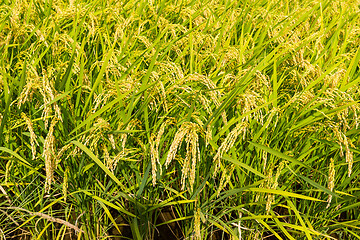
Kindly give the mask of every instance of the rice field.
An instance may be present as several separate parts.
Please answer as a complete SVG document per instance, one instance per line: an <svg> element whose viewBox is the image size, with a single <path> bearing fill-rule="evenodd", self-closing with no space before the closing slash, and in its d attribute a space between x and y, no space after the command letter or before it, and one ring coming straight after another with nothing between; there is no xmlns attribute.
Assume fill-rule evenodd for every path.
<svg viewBox="0 0 360 240"><path fill-rule="evenodd" d="M35 240L156 239L262 240L283 239L299 240L342 239L360 239L360 0L280 0L276 1L256 0L128 0L0 0L0 240L11 239Z"/></svg>

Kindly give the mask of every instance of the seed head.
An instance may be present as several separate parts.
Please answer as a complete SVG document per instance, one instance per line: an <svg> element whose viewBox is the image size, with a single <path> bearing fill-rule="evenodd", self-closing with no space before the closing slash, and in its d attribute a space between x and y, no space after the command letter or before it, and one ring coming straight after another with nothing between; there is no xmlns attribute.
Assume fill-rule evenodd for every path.
<svg viewBox="0 0 360 240"><path fill-rule="evenodd" d="M200 162L200 151L199 147L198 136L195 128L192 128L191 131L188 136L189 136L190 139L188 141L190 142L190 146L191 146L187 151L191 152L191 156L192 162L190 176L189 180L190 186L190 190L192 193L194 183L195 183L196 172L196 168L197 162Z"/></svg>
<svg viewBox="0 0 360 240"><path fill-rule="evenodd" d="M102 146L103 154L104 152L104 157L105 165L107 166L109 170L113 171L113 160L110 156L106 146L104 143Z"/></svg>
<svg viewBox="0 0 360 240"><path fill-rule="evenodd" d="M219 196L220 192L226 187L230 180L232 175L235 168L235 165L234 165L227 168L225 168L221 175L219 187L217 189L217 196Z"/></svg>
<svg viewBox="0 0 360 240"><path fill-rule="evenodd" d="M5 176L5 183L6 185L8 181L10 176L10 172L13 165L13 161L12 160L8 160L7 165L6 163Z"/></svg>
<svg viewBox="0 0 360 240"><path fill-rule="evenodd" d="M200 208L198 207L197 206L196 211L194 215L194 239L199 240L201 239L201 225L200 212Z"/></svg>
<svg viewBox="0 0 360 240"><path fill-rule="evenodd" d="M237 124L235 128L227 135L225 139L222 143L217 151L216 155L215 155L213 160L215 163L216 164L215 167L214 175L217 173L218 169L220 166L221 160L224 154L225 153L231 149L235 143L239 135L242 133L245 135L247 126L247 124L243 122Z"/></svg>
<svg viewBox="0 0 360 240"><path fill-rule="evenodd" d="M329 170L328 181L328 187L330 191L333 191L334 187L335 177L335 170L334 161L332 157L330 160ZM329 207L332 199L332 195L329 194L328 199L328 203L327 208Z"/></svg>
<svg viewBox="0 0 360 240"><path fill-rule="evenodd" d="M46 129L48 123L48 119L53 109L55 112L57 120L58 118L61 122L62 120L62 115L60 109L57 104L56 102L50 104L55 98L55 96L53 91L53 87L48 77L48 73L44 71L43 73L44 75L42 81L42 86L40 89L40 91L43 97L43 101L44 103L43 105L44 109L42 113L42 118L44 122L45 120L45 127ZM52 70L50 68L49 72L51 73Z"/></svg>
<svg viewBox="0 0 360 240"><path fill-rule="evenodd" d="M338 140L338 144L340 145L340 156L342 157L344 156L343 149L343 145L345 148L345 159L348 164L348 176L349 178L352 172L353 160L353 153L350 149L350 145L351 147L355 147L351 142L346 136L343 132L341 132L337 126L335 126L332 128L335 135Z"/></svg>
<svg viewBox="0 0 360 240"><path fill-rule="evenodd" d="M35 159L36 155L36 145L38 145L38 142L36 140L36 134L34 132L32 123L31 119L27 117L25 113L21 113L22 119L25 120L27 126L30 134L30 141L32 153L32 158Z"/></svg>
<svg viewBox="0 0 360 240"><path fill-rule="evenodd" d="M55 118L53 118L47 135L44 142L43 155L45 161L46 179L45 187L45 191L49 192L54 177L53 174L55 170L56 161L55 157L56 155L55 142L55 138L53 134L54 132L54 128L58 120Z"/></svg>
<svg viewBox="0 0 360 240"><path fill-rule="evenodd" d="M55 169L56 169L61 160L63 155L72 145L73 144L68 144L64 146L60 149L60 150L56 156L56 160ZM70 155L69 155L65 158L67 159Z"/></svg>
<svg viewBox="0 0 360 240"><path fill-rule="evenodd" d="M345 138L345 142L344 140L345 145L345 149L346 149L345 153L345 157L346 161L348 164L348 176L349 178L352 172L353 160L353 153L354 152L350 151L349 145L352 145L352 143L348 140L346 136L344 136Z"/></svg>
<svg viewBox="0 0 360 240"><path fill-rule="evenodd" d="M113 134L109 134L109 136L108 134L109 140L113 149L115 150L116 149L116 145L115 141L114 136Z"/></svg>
<svg viewBox="0 0 360 240"><path fill-rule="evenodd" d="M150 141L149 140L150 148L151 159L152 169L152 182L154 187L156 183L157 163L158 154L155 144L156 146L155 139L154 141L155 136L153 135L152 134Z"/></svg>
<svg viewBox="0 0 360 240"><path fill-rule="evenodd" d="M275 177L275 178L272 177L272 173L273 173L272 169L270 170L268 175L269 179L268 184L268 188L272 189L276 189L278 186L278 180L283 169L287 162L288 161L282 161L279 165L276 172ZM272 194L268 194L267 197L266 207L266 211L269 212L271 208L272 203L275 201L275 195Z"/></svg>
<svg viewBox="0 0 360 240"><path fill-rule="evenodd" d="M166 168L170 164L175 157L178 150L181 146L185 137L186 147L186 156L183 164L182 173L181 183L182 185L182 189L184 189L186 180L189 176L190 191L192 191L195 180L196 170L196 165L199 160L200 162L200 153L198 139L197 128L198 130L198 125L194 123L188 122L184 122L181 126L175 135L174 139L170 147L167 158L165 164Z"/></svg>
<svg viewBox="0 0 360 240"><path fill-rule="evenodd" d="M263 166L263 171L265 172L266 167L267 163L267 159L268 157L267 152L263 150L262 152Z"/></svg>
<svg viewBox="0 0 360 240"><path fill-rule="evenodd" d="M166 120L168 121L166 121L162 123L158 132L157 136L156 136L153 134L152 134L149 142L150 144L150 152L151 156L152 170L153 186L155 186L156 182L157 166L158 164L160 172L161 175L162 170L160 162L159 149L161 138L165 130L165 128L169 123L170 121Z"/></svg>
<svg viewBox="0 0 360 240"><path fill-rule="evenodd" d="M179 129L176 133L172 143L169 150L167 158L165 162L165 166L168 167L168 166L172 161L175 157L179 147L180 147L183 140L183 139L188 131L188 126L189 125L184 123Z"/></svg>
<svg viewBox="0 0 360 240"><path fill-rule="evenodd" d="M113 164L112 169L114 170L116 167L120 159L124 158L125 157L122 151L120 151L113 159Z"/></svg>

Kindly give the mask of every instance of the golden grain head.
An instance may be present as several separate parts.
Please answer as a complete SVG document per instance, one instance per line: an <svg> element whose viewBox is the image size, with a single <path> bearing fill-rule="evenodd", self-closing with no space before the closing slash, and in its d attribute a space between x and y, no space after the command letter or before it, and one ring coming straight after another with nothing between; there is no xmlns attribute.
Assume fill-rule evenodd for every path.
<svg viewBox="0 0 360 240"><path fill-rule="evenodd" d="M31 66L28 66L27 70L29 77L26 84L21 92L19 98L18 96L18 100L17 104L19 108L26 102L29 101L31 101L32 97L32 96L36 91L37 89L41 89L40 77L38 75L35 69L30 65Z"/></svg>
<svg viewBox="0 0 360 240"><path fill-rule="evenodd" d="M190 186L190 190L192 193L194 182L195 184L196 172L196 167L198 162L200 162L200 155L199 144L198 135L196 131L196 127L195 127L191 129L191 133L187 136L190 136L191 140L190 138L191 145L190 149L187 150L191 152L191 158L192 162L191 167L189 182Z"/></svg>
<svg viewBox="0 0 360 240"><path fill-rule="evenodd" d="M150 147L150 153L152 169L152 182L154 187L156 183L157 165L159 155L158 151L156 147L156 142L155 137L156 136L152 135L149 141Z"/></svg>
<svg viewBox="0 0 360 240"><path fill-rule="evenodd" d="M237 103L237 105L242 115L245 115L242 119L243 122L248 122L252 119L256 119L258 121L262 123L263 121L263 115L261 110L255 111L254 110L261 104L263 104L263 99L259 93L253 90L247 90L247 91L239 96Z"/></svg>
<svg viewBox="0 0 360 240"><path fill-rule="evenodd" d="M119 161L125 157L124 153L121 151L113 158L113 165L112 169L116 170L115 169Z"/></svg>
<svg viewBox="0 0 360 240"><path fill-rule="evenodd" d="M113 149L115 150L116 148L116 143L114 137L114 135L112 134L108 134L108 138L110 142Z"/></svg>
<svg viewBox="0 0 360 240"><path fill-rule="evenodd" d="M68 144L62 147L58 152L56 156L56 160L55 169L56 169L58 165L62 159L62 158L64 154L72 145L71 143L69 144ZM65 160L69 158L71 156L69 155L67 156L66 156Z"/></svg>
<svg viewBox="0 0 360 240"><path fill-rule="evenodd" d="M163 85L162 81L158 81L160 86L160 90L162 98L162 101L164 105L163 107L164 107L165 112L168 112L168 105L166 96L166 92L164 87L164 83Z"/></svg>
<svg viewBox="0 0 360 240"><path fill-rule="evenodd" d="M195 140L193 134L190 134L190 129L189 132L186 136L185 138L186 146L186 158L185 158L182 170L182 180L181 178L182 186L181 190L185 189L186 185L186 180L189 176L190 180L190 192L192 192L193 183L195 178L195 174L193 172L195 168L196 164L196 147L194 146L194 142Z"/></svg>
<svg viewBox="0 0 360 240"><path fill-rule="evenodd" d="M267 175L266 173L267 178L266 185L264 184L265 187L271 189L274 187L274 183L273 172L274 167L275 166L272 165L268 166ZM274 198L273 194L266 193L266 195L265 195L267 199L266 206L265 205L267 213L270 211ZM260 194L257 195L257 199L257 201L259 197L258 196L260 196Z"/></svg>
<svg viewBox="0 0 360 240"><path fill-rule="evenodd" d="M223 189L227 186L232 176L233 172L235 169L235 165L230 165L229 167L225 168L222 172L219 185L217 189L217 196L219 196L219 195Z"/></svg>
<svg viewBox="0 0 360 240"><path fill-rule="evenodd" d="M49 192L50 190L51 185L53 181L55 168L56 164L56 149L55 145L54 128L58 120L57 118L53 118L47 135L44 142L43 152L42 156L44 157L45 164L46 178L45 187L45 191Z"/></svg>
<svg viewBox="0 0 360 240"><path fill-rule="evenodd" d="M277 169L273 183L273 187L271 188L276 189L278 186L278 181L281 174L282 169L283 170L287 163L287 161L281 161Z"/></svg>
<svg viewBox="0 0 360 240"><path fill-rule="evenodd" d="M35 159L36 157L36 145L39 145L36 139L37 137L35 133L34 132L32 123L31 119L27 117L25 113L22 112L21 114L22 118L25 122L29 131L30 135L30 141L32 153L32 158Z"/></svg>
<svg viewBox="0 0 360 240"><path fill-rule="evenodd" d="M170 147L165 163L165 167L168 167L170 163L174 160L177 152L180 148L184 139L186 143L186 155L185 159L183 163L181 183L182 189L184 189L186 180L189 176L190 191L192 191L192 188L195 181L196 167L197 164L200 160L200 153L198 139L198 125L194 123L188 122L184 122L181 126L176 133L173 141Z"/></svg>
<svg viewBox="0 0 360 240"><path fill-rule="evenodd" d="M219 105L221 104L219 99L220 99L222 95L219 90L216 89L217 87L213 81L209 78L203 75L196 73L194 74L190 74L186 79L186 81L191 81L191 82L195 81L199 82L203 84L210 90L208 93L210 96L210 98L215 105L217 107L221 106ZM227 123L227 115L225 111L224 110L221 114L224 125L228 124Z"/></svg>
<svg viewBox="0 0 360 240"><path fill-rule="evenodd" d="M338 143L340 147L340 156L341 156L345 155L343 153L343 146L344 142L343 135L339 130L340 129L336 126L333 126L332 129L334 134L338 141Z"/></svg>
<svg viewBox="0 0 360 240"><path fill-rule="evenodd" d="M160 61L162 62L158 62L155 64L159 67L157 69L162 76L163 74L166 78L164 79L169 79L172 84L173 84L177 81L184 79L184 74L183 70L177 63L173 62L165 61Z"/></svg>
<svg viewBox="0 0 360 240"><path fill-rule="evenodd" d="M205 147L207 147L212 139L213 139L213 133L211 124L208 124L206 128L205 137Z"/></svg>
<svg viewBox="0 0 360 240"><path fill-rule="evenodd" d="M102 129L110 129L110 125L105 119L98 117L100 118L97 118L94 124L94 130L93 128L92 132L104 130Z"/></svg>
<svg viewBox="0 0 360 240"><path fill-rule="evenodd" d="M275 177L271 176L273 172L271 168L268 173L269 180L268 181L268 188L273 189L277 189L278 185L279 185L278 181L281 174L282 169L283 170L287 163L287 161L281 161L276 171ZM267 194L266 210L269 214L269 212L271 209L272 204L275 200L275 195L273 194Z"/></svg>
<svg viewBox="0 0 360 240"><path fill-rule="evenodd" d="M201 218L200 213L201 215L201 210L198 206L195 210L194 217L194 239L199 240L201 239Z"/></svg>
<svg viewBox="0 0 360 240"><path fill-rule="evenodd" d="M325 78L325 84L327 84L330 89L334 89L338 87L341 80L344 76L346 72L346 69L339 68L334 74L328 75Z"/></svg>
<svg viewBox="0 0 360 240"><path fill-rule="evenodd" d="M333 191L335 184L335 170L334 159L332 158L331 157L330 161L328 177L328 189L331 191ZM329 194L327 202L328 202L327 207L328 208L330 206L332 198L332 196L333 195Z"/></svg>
<svg viewBox="0 0 360 240"><path fill-rule="evenodd" d="M274 202L275 198L276 197L272 194L268 194L267 196L267 200L265 208L267 213L269 213L271 209L272 203Z"/></svg>
<svg viewBox="0 0 360 240"><path fill-rule="evenodd" d="M351 151L349 146L351 143L349 145L349 142L346 137L345 135L346 142L345 147L346 148L345 155L346 162L348 163L348 176L349 178L352 172L353 162L353 152Z"/></svg>
<svg viewBox="0 0 360 240"><path fill-rule="evenodd" d="M113 159L111 158L106 145L104 143L102 146L103 156L105 164L108 168L109 170L113 171L112 166L113 168Z"/></svg>
<svg viewBox="0 0 360 240"><path fill-rule="evenodd" d="M185 122L178 130L175 135L169 150L166 161L165 162L165 166L168 167L168 166L172 161L175 157L179 147L180 147L183 140L188 131L188 126Z"/></svg>
<svg viewBox="0 0 360 240"><path fill-rule="evenodd" d="M121 145L123 154L125 154L125 149L127 138L128 138L128 134L127 133L123 133L125 134L122 134L121 138L120 142L121 140Z"/></svg>
<svg viewBox="0 0 360 240"><path fill-rule="evenodd" d="M13 161L12 160L8 160L6 164L5 171L5 184L7 184L10 176L10 172L13 165Z"/></svg>
<svg viewBox="0 0 360 240"><path fill-rule="evenodd" d="M262 152L263 167L263 169L264 173L267 165L268 154L264 149Z"/></svg>
<svg viewBox="0 0 360 240"><path fill-rule="evenodd" d="M211 106L211 102L207 97L200 93L199 92L198 98L199 96L199 100L207 113L210 115L213 113Z"/></svg>
<svg viewBox="0 0 360 240"><path fill-rule="evenodd" d="M168 120L167 120L162 123L158 132L157 135L153 134L152 134L150 139L149 141L150 147L150 151L152 167L152 175L153 183L154 187L156 183L156 177L158 167L161 175L162 171L162 168L160 162L159 148L161 139L163 134L164 134L166 126L168 125L170 121Z"/></svg>
<svg viewBox="0 0 360 240"><path fill-rule="evenodd" d="M191 158L189 154L191 152L187 151L185 158L183 161L182 165L181 184L181 190L184 190L186 187L186 181L189 175L190 169L190 162Z"/></svg>
<svg viewBox="0 0 360 240"><path fill-rule="evenodd" d="M215 162L215 166L214 175L216 174L220 166L221 160L224 154L228 152L234 145L238 137L242 132L244 137L246 132L247 126L247 124L243 122L239 122L235 127L226 137L218 149L217 152L214 157L213 160Z"/></svg>
<svg viewBox="0 0 360 240"><path fill-rule="evenodd" d="M108 98L109 100L110 95L109 93L105 94L103 93L99 93L101 94L96 95L94 100L94 104L93 102L94 107L92 109L92 113L94 113L99 109L97 108L102 108L107 102Z"/></svg>
<svg viewBox="0 0 360 240"><path fill-rule="evenodd" d="M56 118L61 121L62 121L62 116L61 111L59 107L56 102L50 104L55 98L55 97L52 84L49 79L49 75L51 75L54 70L54 69L49 68L48 71L43 70L42 84L42 88L39 89L43 97L43 105L44 109L42 113L42 118L45 123L45 128L47 128L48 122L48 120L53 111L55 111Z"/></svg>
<svg viewBox="0 0 360 240"><path fill-rule="evenodd" d="M344 155L343 151L343 147L345 147L345 159L347 164L348 162L348 175L350 178L351 172L352 174L353 160L353 153L350 149L350 145L351 147L355 147L352 143L343 132L340 131L339 127L335 126L332 128L334 134L337 139L338 143L340 146L340 156L343 157Z"/></svg>

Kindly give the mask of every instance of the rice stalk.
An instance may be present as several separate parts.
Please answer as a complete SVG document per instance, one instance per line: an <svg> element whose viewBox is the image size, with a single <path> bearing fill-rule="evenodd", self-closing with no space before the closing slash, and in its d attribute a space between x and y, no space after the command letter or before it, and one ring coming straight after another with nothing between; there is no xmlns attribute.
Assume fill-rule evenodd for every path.
<svg viewBox="0 0 360 240"><path fill-rule="evenodd" d="M207 147L208 146L210 141L212 141L213 137L212 130L212 128L210 124L208 124L207 128L206 126L205 137L205 147Z"/></svg>
<svg viewBox="0 0 360 240"><path fill-rule="evenodd" d="M67 199L68 184L69 172L69 168L67 167L64 173L64 176L62 188L62 191L64 198L65 203Z"/></svg>

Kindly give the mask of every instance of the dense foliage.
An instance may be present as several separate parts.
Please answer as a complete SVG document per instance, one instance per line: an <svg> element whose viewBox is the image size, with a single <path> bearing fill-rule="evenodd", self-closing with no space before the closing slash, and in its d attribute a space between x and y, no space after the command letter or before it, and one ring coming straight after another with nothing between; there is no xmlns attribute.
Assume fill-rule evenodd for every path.
<svg viewBox="0 0 360 240"><path fill-rule="evenodd" d="M237 1L228 0L180 1L156 0L107 0L0 0L0 239L360 239L359 129L360 117L360 1L330 0L259 0Z"/></svg>

